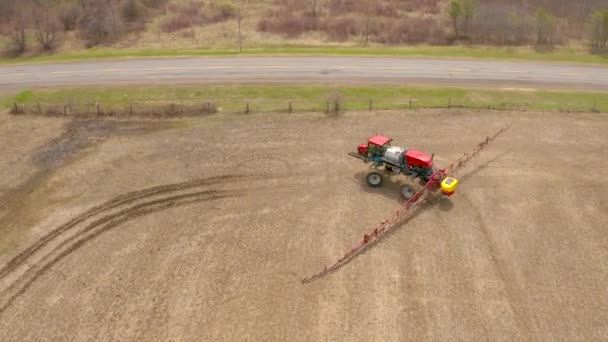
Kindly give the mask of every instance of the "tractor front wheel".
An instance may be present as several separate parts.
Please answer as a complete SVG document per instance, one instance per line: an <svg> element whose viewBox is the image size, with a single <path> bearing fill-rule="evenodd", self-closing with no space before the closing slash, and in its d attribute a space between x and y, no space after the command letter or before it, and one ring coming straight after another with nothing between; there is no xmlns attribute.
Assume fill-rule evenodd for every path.
<svg viewBox="0 0 608 342"><path fill-rule="evenodd" d="M374 187L379 187L382 183L382 175L378 172L374 171L367 174L367 182L369 186Z"/></svg>
<svg viewBox="0 0 608 342"><path fill-rule="evenodd" d="M416 193L416 191L413 186L408 185L404 185L403 187L402 185L401 192L402 196L407 200L411 199Z"/></svg>

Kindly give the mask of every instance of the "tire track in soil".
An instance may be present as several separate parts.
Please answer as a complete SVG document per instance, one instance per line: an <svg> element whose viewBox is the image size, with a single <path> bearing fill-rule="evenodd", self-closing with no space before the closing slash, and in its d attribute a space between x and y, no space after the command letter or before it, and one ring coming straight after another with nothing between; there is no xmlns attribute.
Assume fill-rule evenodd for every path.
<svg viewBox="0 0 608 342"><path fill-rule="evenodd" d="M0 269L0 280L4 279L8 274L18 267L28 258L63 233L73 228L88 219L96 215L116 208L122 205L146 198L171 192L189 189L200 186L207 185L215 181L229 180L239 178L236 176L221 176L211 178L166 185L157 186L120 195L98 206L92 208L47 233L47 234L21 252Z"/></svg>
<svg viewBox="0 0 608 342"><path fill-rule="evenodd" d="M225 195L214 195L209 197L197 198L181 201L170 201L155 205L149 208L140 208L132 211L128 214L110 221L100 229L95 231L89 235L77 241L47 263L34 273L30 279L24 280L24 284L13 294L8 296L0 308L0 316L22 295L34 284L36 280L49 271L55 265L63 259L82 247L88 242L102 234L122 224L135 218L155 213L159 211L186 205L215 200L232 197L236 196L227 194Z"/></svg>
<svg viewBox="0 0 608 342"><path fill-rule="evenodd" d="M128 205L125 209L103 216L89 224L81 231L69 237L55 246L39 260L30 265L18 278L2 291L2 297L7 298L0 308L0 315L39 278L58 262L78 249L90 240L118 225L134 218L170 208L224 198L239 196L236 191L205 190L165 197L141 203L134 204L135 202L157 196L213 184L222 181L257 178L253 176L221 176L192 181L158 186L121 195L90 209L51 231L16 256L0 270L0 281L10 276L16 269L25 264L40 251L45 247L51 244L60 237L79 227L80 223L101 214ZM59 254L47 263L44 262L59 251Z"/></svg>

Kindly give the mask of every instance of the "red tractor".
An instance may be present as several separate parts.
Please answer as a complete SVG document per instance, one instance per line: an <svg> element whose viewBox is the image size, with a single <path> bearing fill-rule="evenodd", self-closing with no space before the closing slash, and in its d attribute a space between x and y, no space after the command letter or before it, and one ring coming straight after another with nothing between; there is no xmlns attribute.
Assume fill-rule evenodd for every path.
<svg viewBox="0 0 608 342"><path fill-rule="evenodd" d="M371 166L374 170L368 173L366 178L369 185L373 187L379 187L382 183L384 177L387 176L403 174L413 179L418 179L425 184L430 180L437 170L433 167L433 157L425 153L420 151L397 146L391 146L392 139L381 135L377 135L368 139L368 143L359 145L356 153L352 152L348 154L362 160L367 164L371 162ZM447 195L452 195L457 187L457 179L450 178L443 180L436 180L438 185L441 184L442 191ZM416 194L416 189L407 183L402 186L401 192L404 198L409 199Z"/></svg>

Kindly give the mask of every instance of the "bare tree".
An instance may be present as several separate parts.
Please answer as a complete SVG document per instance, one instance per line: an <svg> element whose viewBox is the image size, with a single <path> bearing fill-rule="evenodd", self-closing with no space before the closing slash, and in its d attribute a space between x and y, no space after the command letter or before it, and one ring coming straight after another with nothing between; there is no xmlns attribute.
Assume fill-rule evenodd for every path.
<svg viewBox="0 0 608 342"><path fill-rule="evenodd" d="M14 53L21 54L27 49L27 37L26 32L30 25L26 12L24 8L19 8L21 9L16 10L10 23L8 31L8 35L12 44L12 49Z"/></svg>
<svg viewBox="0 0 608 342"><path fill-rule="evenodd" d="M365 41L365 45L366 47L369 43L369 38L371 22L372 13L374 8L375 2L375 0L366 0L365 7L365 12L366 12L364 32Z"/></svg>
<svg viewBox="0 0 608 342"><path fill-rule="evenodd" d="M462 10L464 18L464 22L463 33L465 37L468 36L468 29L469 23L471 19L473 16L475 8L475 0L462 0Z"/></svg>
<svg viewBox="0 0 608 342"><path fill-rule="evenodd" d="M82 15L82 11L78 5L73 4L71 5L65 5L59 8L58 16L61 23L63 27L64 31L70 31L75 29L79 19Z"/></svg>
<svg viewBox="0 0 608 342"><path fill-rule="evenodd" d="M608 10L602 11L597 9L591 16L591 44L592 48L596 48L601 49L606 48L608 40Z"/></svg>
<svg viewBox="0 0 608 342"><path fill-rule="evenodd" d="M78 0L79 3L83 11L87 9L89 1L87 0Z"/></svg>
<svg viewBox="0 0 608 342"><path fill-rule="evenodd" d="M58 29L58 25L56 17L53 12L52 14L47 8L35 11L34 16L34 28L36 39L40 45L44 50L52 50L54 46Z"/></svg>
<svg viewBox="0 0 608 342"><path fill-rule="evenodd" d="M458 24L458 20L459 18L462 14L462 6L460 0L452 0L450 4L449 14L452 19L453 26L455 35L457 38L459 35Z"/></svg>
<svg viewBox="0 0 608 342"><path fill-rule="evenodd" d="M242 52L242 32L241 28L242 24L242 6L241 1L237 1L236 3L237 7L237 15L238 35L238 46L239 52Z"/></svg>
<svg viewBox="0 0 608 342"><path fill-rule="evenodd" d="M536 13L537 29L537 45L552 45L553 36L555 23L555 18L553 15L542 8L539 8Z"/></svg>
<svg viewBox="0 0 608 342"><path fill-rule="evenodd" d="M121 8L123 18L127 21L131 22L136 20L140 15L139 6L136 0L128 0L123 3L123 4Z"/></svg>
<svg viewBox="0 0 608 342"><path fill-rule="evenodd" d="M81 33L87 48L100 44L112 42L120 38L122 25L121 17L116 12L114 1L110 0L96 0L88 2L88 8L81 22Z"/></svg>

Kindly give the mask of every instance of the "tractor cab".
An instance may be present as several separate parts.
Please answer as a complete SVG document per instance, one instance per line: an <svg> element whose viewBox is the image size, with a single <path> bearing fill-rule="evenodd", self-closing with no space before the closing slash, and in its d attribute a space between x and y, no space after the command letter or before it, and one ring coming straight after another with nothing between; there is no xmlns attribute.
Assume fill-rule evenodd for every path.
<svg viewBox="0 0 608 342"><path fill-rule="evenodd" d="M433 157L423 152L416 150L408 150L405 154L408 166L411 168L414 167L418 167L427 169L431 169L433 166Z"/></svg>
<svg viewBox="0 0 608 342"><path fill-rule="evenodd" d="M411 177L419 177L426 182L428 182L435 171L433 164L433 157L423 152L416 150L408 150L405 154L406 161L407 165L407 171Z"/></svg>
<svg viewBox="0 0 608 342"><path fill-rule="evenodd" d="M362 144L358 146L358 153L363 156L370 158L377 156L382 156L390 145L392 139L381 135L377 135L368 139L368 144Z"/></svg>

